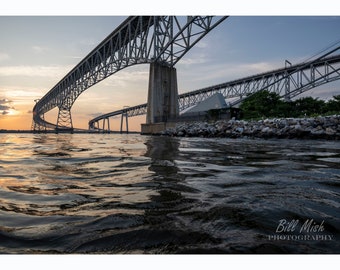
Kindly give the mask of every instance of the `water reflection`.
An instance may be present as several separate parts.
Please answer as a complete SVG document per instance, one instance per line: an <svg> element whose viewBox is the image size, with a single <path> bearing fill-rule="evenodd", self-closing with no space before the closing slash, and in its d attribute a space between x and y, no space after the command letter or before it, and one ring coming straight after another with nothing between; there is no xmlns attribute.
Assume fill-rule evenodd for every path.
<svg viewBox="0 0 340 270"><path fill-rule="evenodd" d="M179 149L180 143L178 139L174 138L164 137L166 138L160 137L151 137L146 141L147 150L145 156L151 158L151 165L148 170L155 172L157 176L159 176L167 178L176 177L178 170L176 163L176 159L178 158L179 153Z"/></svg>
<svg viewBox="0 0 340 270"><path fill-rule="evenodd" d="M180 175L176 160L178 156L180 143L178 139L175 138L151 137L146 141L147 150L145 156L151 158L151 165L148 167L149 171L154 172L153 179L152 181L156 184L157 195L150 196L151 201L155 202L155 206L152 210L148 209L145 214L150 217L157 215L157 211L161 211L164 213L172 212L180 202L184 200L184 198L180 190L181 182L184 178Z"/></svg>
<svg viewBox="0 0 340 270"><path fill-rule="evenodd" d="M199 227L193 226L188 222L186 217L191 216L192 210L200 206L200 200L188 195L198 192L196 189L191 187L186 181L188 175L182 172L180 165L182 140L177 138L163 137L151 137L146 141L147 150L145 155L151 159L149 170L154 172L152 181L157 184L156 189L157 195L150 196L151 201L146 210L144 216L148 230L144 231L150 238L145 243L151 242L155 246L148 246L148 252L165 253L173 252L176 253L223 253L223 249L212 247L221 242L207 233Z"/></svg>
<svg viewBox="0 0 340 270"><path fill-rule="evenodd" d="M0 161L0 253L211 253L281 253L316 252L331 253L339 250L338 242L270 242L266 236L273 233L280 219L307 219L324 220L328 233L338 236L339 181L340 167L335 161L340 158L340 144L328 142L311 146L309 142L285 141L271 141L154 137L131 135L87 134L36 134L32 135L11 135L0 137L2 150Z"/></svg>

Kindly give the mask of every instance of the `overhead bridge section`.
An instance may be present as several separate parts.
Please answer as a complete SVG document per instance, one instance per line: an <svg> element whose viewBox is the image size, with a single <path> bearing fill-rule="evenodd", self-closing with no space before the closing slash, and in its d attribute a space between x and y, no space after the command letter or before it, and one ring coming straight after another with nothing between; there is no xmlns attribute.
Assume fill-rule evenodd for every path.
<svg viewBox="0 0 340 270"><path fill-rule="evenodd" d="M172 67L202 38L215 27L228 17L224 17L206 16L130 16L114 31L95 48L41 99L37 102L33 109L33 114L34 130L39 130L48 128L61 129L73 129L71 113L71 108L79 95L92 86L124 68L138 64L147 63L160 63L167 66ZM59 108L58 118L56 124L46 122L43 114L57 107Z"/></svg>
<svg viewBox="0 0 340 270"><path fill-rule="evenodd" d="M340 52L340 47L336 47L320 56L313 59L307 62L291 65L287 60L285 67L263 73L250 76L197 90L180 95L179 100L179 107L183 110L199 103L216 93L221 93L225 99L236 99L230 103L230 106L235 106L245 98L252 94L262 90L267 90L271 92L275 92L283 98L289 99L318 86L340 79L340 54L335 54Z"/></svg>
<svg viewBox="0 0 340 270"><path fill-rule="evenodd" d="M309 61L295 65L291 65L287 60L285 67L267 72L246 77L182 94L178 96L179 110L182 111L188 108L196 105L217 93L221 93L225 99L236 99L228 104L231 106L235 106L245 98L252 94L262 90L266 90L277 93L283 98L290 99L304 92L324 84L335 81L340 79L340 54L337 54L340 49L339 46ZM105 122L109 123L109 117L122 115L129 117L146 114L147 108L147 103L135 106L105 114L97 117L89 121L89 129L99 129L106 130ZM99 121L103 121L101 126Z"/></svg>

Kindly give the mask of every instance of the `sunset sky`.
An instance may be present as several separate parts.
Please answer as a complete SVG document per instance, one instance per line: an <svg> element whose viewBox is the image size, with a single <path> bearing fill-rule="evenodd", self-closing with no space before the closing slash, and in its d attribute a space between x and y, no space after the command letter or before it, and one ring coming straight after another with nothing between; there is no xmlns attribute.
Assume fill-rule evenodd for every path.
<svg viewBox="0 0 340 270"><path fill-rule="evenodd" d="M70 70L99 43L117 27L128 16L102 16L108 14L99 12L99 16L45 16L32 16L41 14L54 15L80 15L75 12L56 14L42 11L42 13L9 12L0 15L0 129L31 129L33 101L42 97ZM332 44L340 41L340 16L251 16L237 12L226 20L203 39L177 63L178 88L180 93L186 92L250 75L282 67L286 59L294 64L305 60ZM144 64L122 70L84 92L77 100L72 108L72 112L74 127L87 128L88 121L99 114L120 109L124 106L131 106L146 103L149 65ZM335 81L307 93L312 96L326 99L340 93L340 83ZM44 116L51 122L56 122L56 110ZM146 121L143 115L130 127L138 131L140 122ZM14 15L32 15L30 16L12 16ZM127 14L125 10L120 14ZM318 15L317 11L311 15ZM118 125L113 128L118 130Z"/></svg>

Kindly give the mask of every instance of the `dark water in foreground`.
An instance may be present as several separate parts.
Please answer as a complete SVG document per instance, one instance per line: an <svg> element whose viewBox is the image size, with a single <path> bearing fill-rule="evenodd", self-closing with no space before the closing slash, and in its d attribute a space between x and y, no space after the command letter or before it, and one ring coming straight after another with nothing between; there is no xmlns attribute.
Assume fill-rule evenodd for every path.
<svg viewBox="0 0 340 270"><path fill-rule="evenodd" d="M73 253L237 253L340 253L339 232L340 220L340 142L324 141L219 139L152 137L138 135L40 134L0 134L0 253Z"/></svg>

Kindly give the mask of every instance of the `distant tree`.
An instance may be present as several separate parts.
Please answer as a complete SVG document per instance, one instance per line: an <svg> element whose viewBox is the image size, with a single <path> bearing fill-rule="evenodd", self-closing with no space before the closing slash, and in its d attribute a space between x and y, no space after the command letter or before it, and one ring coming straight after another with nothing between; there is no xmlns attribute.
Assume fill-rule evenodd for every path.
<svg viewBox="0 0 340 270"><path fill-rule="evenodd" d="M278 105L275 117L286 118L291 117L295 117L296 113L295 112L294 102L281 101Z"/></svg>
<svg viewBox="0 0 340 270"><path fill-rule="evenodd" d="M316 98L308 97L304 97L294 101L294 114L297 116L309 116L317 114L323 114L325 111L325 102Z"/></svg>
<svg viewBox="0 0 340 270"><path fill-rule="evenodd" d="M247 119L267 117L275 117L278 113L278 108L282 107L283 103L278 94L274 93L265 90L261 91L255 93L250 96L240 105L240 109L242 110L244 119Z"/></svg>
<svg viewBox="0 0 340 270"><path fill-rule="evenodd" d="M325 105L327 112L331 114L339 114L340 112L340 95L336 95L338 96L333 96L333 99L329 100Z"/></svg>
<svg viewBox="0 0 340 270"><path fill-rule="evenodd" d="M264 90L251 95L245 100L243 102L240 107L244 119L257 119L265 117L267 118L280 117L299 117L319 115L323 115L340 114L340 95L335 96L327 102L320 100L316 98L309 97L305 97L292 101L287 102L282 100L278 94L274 93Z"/></svg>

